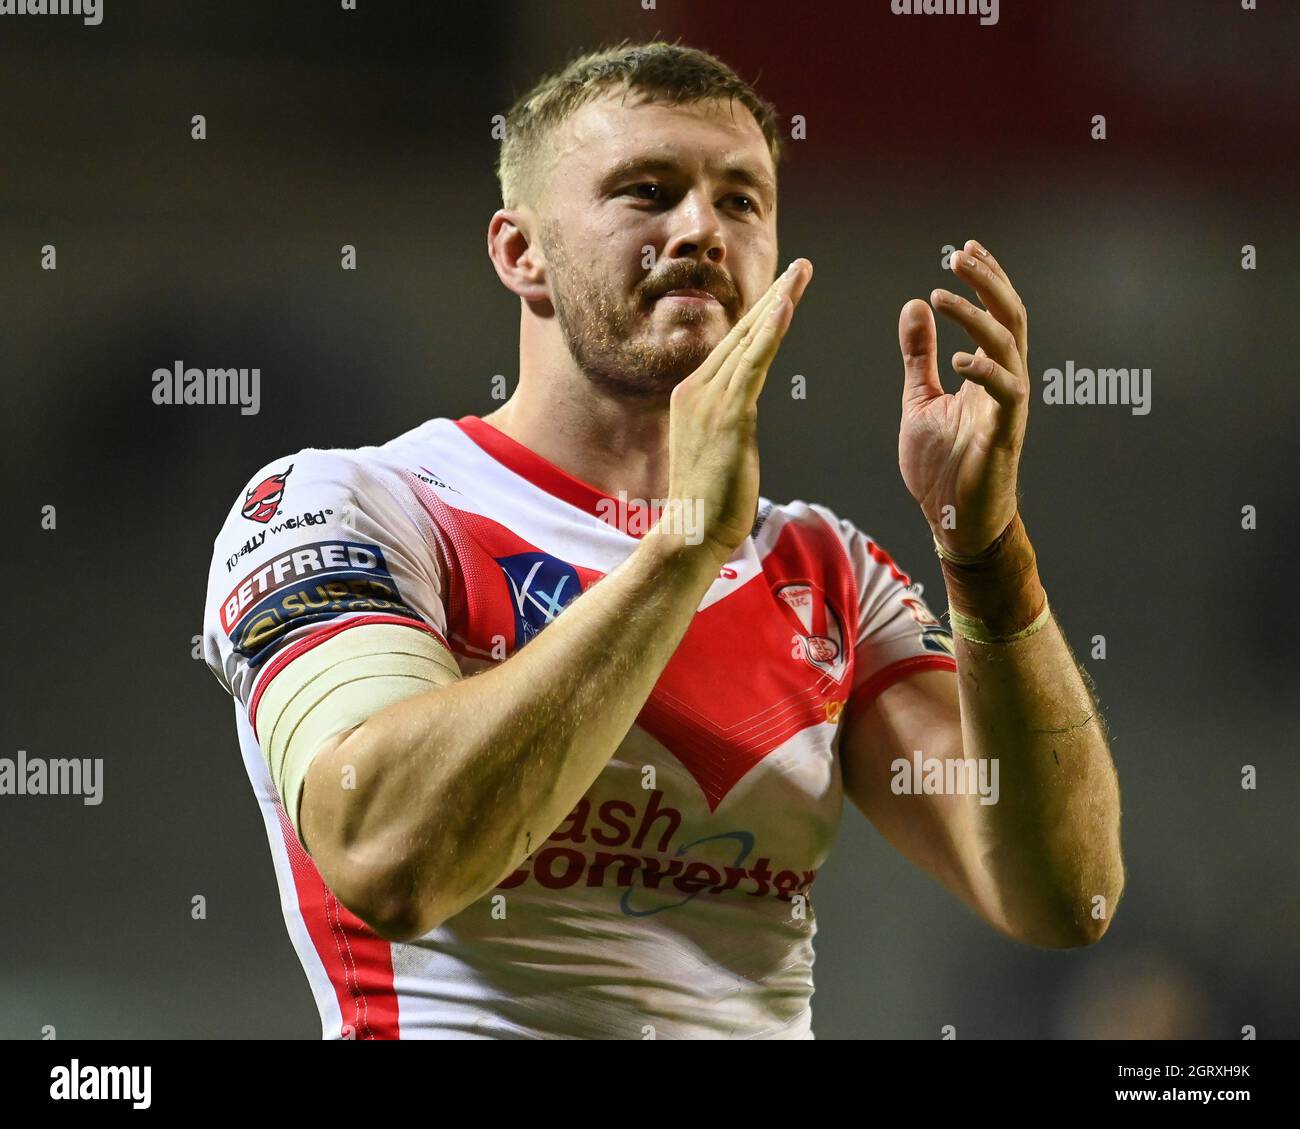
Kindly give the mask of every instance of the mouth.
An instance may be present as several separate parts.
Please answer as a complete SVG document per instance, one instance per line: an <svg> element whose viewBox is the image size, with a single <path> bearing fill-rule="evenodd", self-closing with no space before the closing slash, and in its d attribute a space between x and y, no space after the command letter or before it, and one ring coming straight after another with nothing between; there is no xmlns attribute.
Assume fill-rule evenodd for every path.
<svg viewBox="0 0 1300 1129"><path fill-rule="evenodd" d="M662 294L656 301L668 300L690 305L704 306L713 305L721 306L719 299L707 291L695 289L676 289Z"/></svg>

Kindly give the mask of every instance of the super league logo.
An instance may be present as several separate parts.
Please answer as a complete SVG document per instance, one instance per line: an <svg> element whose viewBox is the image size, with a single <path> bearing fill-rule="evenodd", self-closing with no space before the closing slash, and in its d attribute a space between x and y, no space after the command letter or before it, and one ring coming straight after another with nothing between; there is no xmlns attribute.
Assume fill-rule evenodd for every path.
<svg viewBox="0 0 1300 1129"><path fill-rule="evenodd" d="M266 524L275 514L284 494L285 481L293 468L293 463L285 471L271 475L248 490L241 512L244 518Z"/></svg>

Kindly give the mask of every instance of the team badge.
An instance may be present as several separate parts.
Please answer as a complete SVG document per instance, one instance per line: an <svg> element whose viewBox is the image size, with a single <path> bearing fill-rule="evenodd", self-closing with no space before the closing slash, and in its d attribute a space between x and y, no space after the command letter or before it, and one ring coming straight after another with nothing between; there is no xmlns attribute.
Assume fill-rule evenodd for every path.
<svg viewBox="0 0 1300 1129"><path fill-rule="evenodd" d="M845 672L847 655L842 620L819 587L809 582L796 582L780 585L773 592L790 620L798 629L798 637L804 658L809 664L838 681Z"/></svg>

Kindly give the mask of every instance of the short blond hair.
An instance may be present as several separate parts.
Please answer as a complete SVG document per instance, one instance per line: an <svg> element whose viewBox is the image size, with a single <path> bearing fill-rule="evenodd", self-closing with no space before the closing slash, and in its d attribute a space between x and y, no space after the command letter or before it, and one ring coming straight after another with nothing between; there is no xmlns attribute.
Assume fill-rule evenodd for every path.
<svg viewBox="0 0 1300 1129"><path fill-rule="evenodd" d="M538 203L546 171L542 158L551 132L581 107L620 87L627 93L637 92L669 104L686 104L715 99L738 101L752 113L765 138L775 168L781 156L781 144L775 107L758 96L754 89L717 57L698 49L660 41L639 44L626 41L578 56L554 73L547 75L515 102L506 115L505 135L499 151L496 169L504 206L512 209L523 203Z"/></svg>

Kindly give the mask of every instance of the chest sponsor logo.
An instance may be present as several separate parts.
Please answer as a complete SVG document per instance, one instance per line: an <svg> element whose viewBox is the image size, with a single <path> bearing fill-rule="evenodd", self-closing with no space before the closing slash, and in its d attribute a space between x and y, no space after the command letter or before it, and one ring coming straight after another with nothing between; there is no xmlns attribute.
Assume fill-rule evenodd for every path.
<svg viewBox="0 0 1300 1129"><path fill-rule="evenodd" d="M821 589L810 581L798 581L778 585L773 591L787 618L796 629L796 638L804 658L809 664L838 681L845 674L847 654L843 621Z"/></svg>
<svg viewBox="0 0 1300 1129"><path fill-rule="evenodd" d="M558 616L565 606L581 593L581 583L575 568L552 556L538 552L528 552L496 559L504 574L511 594L515 625L515 648L521 647Z"/></svg>
<svg viewBox="0 0 1300 1129"><path fill-rule="evenodd" d="M588 797L583 798L560 827L495 888L505 891L529 882L551 891L578 886L619 890L618 907L625 916L642 917L684 906L699 896L770 896L789 902L798 894L810 899L816 869L783 869L770 857L756 857L756 835L741 829L717 832L682 843L683 812L667 803L663 791L652 790L646 800L610 799L595 807Z"/></svg>

